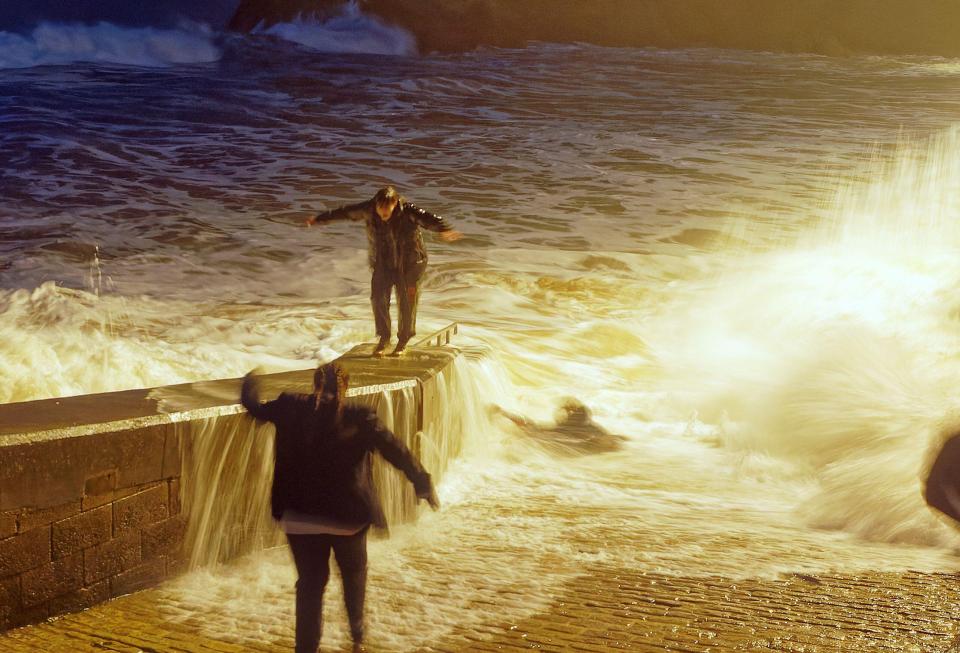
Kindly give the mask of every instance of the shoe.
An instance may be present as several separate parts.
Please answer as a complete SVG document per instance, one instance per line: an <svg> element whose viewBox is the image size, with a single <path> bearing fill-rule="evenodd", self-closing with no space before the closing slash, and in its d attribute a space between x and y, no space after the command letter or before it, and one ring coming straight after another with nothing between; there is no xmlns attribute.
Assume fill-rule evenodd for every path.
<svg viewBox="0 0 960 653"><path fill-rule="evenodd" d="M400 356L405 353L408 340L399 340L390 356Z"/></svg>
<svg viewBox="0 0 960 653"><path fill-rule="evenodd" d="M380 338L372 353L372 356L377 357L383 356L386 349L389 343L389 338Z"/></svg>
<svg viewBox="0 0 960 653"><path fill-rule="evenodd" d="M351 624L351 635L353 642L353 653L363 653L367 650L363 644L364 636L364 627L362 622L358 624Z"/></svg>

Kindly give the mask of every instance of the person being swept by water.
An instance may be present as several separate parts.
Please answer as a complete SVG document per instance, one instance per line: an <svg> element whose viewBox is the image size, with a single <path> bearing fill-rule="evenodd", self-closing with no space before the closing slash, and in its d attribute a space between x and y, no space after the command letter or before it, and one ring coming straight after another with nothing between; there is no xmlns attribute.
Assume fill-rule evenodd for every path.
<svg viewBox="0 0 960 653"><path fill-rule="evenodd" d="M275 463L271 494L271 512L286 533L297 570L295 653L317 653L322 631L322 598L329 576L329 557L332 549L342 576L344 598L355 650L363 650L364 626L364 604L367 568L366 537L369 526L386 527L386 520L372 482L372 452L377 451L391 464L403 472L413 484L418 498L426 500L435 511L440 506L430 476L406 446L384 425L370 408L343 403L349 380L346 371L336 362L319 367L315 373L313 394L281 393L277 399L261 404L257 382L252 373L244 377L240 401L254 419L272 422L276 427Z"/></svg>
<svg viewBox="0 0 960 653"><path fill-rule="evenodd" d="M521 433L550 451L566 456L609 452L621 449L626 441L624 436L609 433L593 421L590 409L576 398L566 398L557 411L555 424L551 425L540 424L522 416L510 413L495 405L490 406L491 414L505 417L517 427Z"/></svg>
<svg viewBox="0 0 960 653"><path fill-rule="evenodd" d="M321 213L306 220L307 225L343 220L364 221L368 239L369 264L372 270L371 299L378 342L373 351L374 356L383 355L390 341L391 335L390 305L392 291L396 289L398 309L398 340L392 355L401 355L412 337L416 335L416 320L420 279L425 270L428 259L420 228L438 232L444 241L456 241L463 235L455 230L441 217L424 210L408 202L390 185L378 190L372 199Z"/></svg>

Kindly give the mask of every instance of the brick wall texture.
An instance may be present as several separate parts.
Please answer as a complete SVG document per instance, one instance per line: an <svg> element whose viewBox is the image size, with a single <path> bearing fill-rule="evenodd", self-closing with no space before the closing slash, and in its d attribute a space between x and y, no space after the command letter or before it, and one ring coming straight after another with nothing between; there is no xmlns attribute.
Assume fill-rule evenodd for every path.
<svg viewBox="0 0 960 653"><path fill-rule="evenodd" d="M126 488L116 487L117 472L109 472L87 481L84 495L74 501L40 509L26 508L0 512L0 630L5 630L68 612L80 610L109 599L151 586L182 569L182 552L185 523L180 511L179 478L167 478Z"/></svg>

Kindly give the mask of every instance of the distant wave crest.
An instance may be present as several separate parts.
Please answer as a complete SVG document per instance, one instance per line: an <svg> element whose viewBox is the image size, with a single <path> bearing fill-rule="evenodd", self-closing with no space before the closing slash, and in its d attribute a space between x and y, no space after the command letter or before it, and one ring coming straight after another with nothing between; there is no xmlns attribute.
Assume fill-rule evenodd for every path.
<svg viewBox="0 0 960 653"><path fill-rule="evenodd" d="M185 27L179 29L127 28L104 22L95 25L42 23L26 35L0 31L0 69L67 64L77 62L92 62L154 67L180 64L203 63L220 60L220 49L214 44L212 31L202 26Z"/></svg>
<svg viewBox="0 0 960 653"><path fill-rule="evenodd" d="M266 34L297 43L318 51L337 53L363 53L387 55L415 55L417 51L415 36L402 28L388 25L375 17L363 14L355 2L345 4L341 11L325 20L302 15L290 22L281 22L267 27L259 26L253 32Z"/></svg>

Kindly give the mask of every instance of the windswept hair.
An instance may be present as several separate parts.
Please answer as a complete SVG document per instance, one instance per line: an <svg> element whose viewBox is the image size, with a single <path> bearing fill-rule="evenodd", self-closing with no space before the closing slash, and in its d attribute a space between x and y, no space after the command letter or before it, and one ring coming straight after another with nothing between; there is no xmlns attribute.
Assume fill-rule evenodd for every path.
<svg viewBox="0 0 960 653"><path fill-rule="evenodd" d="M376 205L380 206L392 203L395 201L401 201L401 197L396 189L392 185L388 185L379 189L373 198Z"/></svg>
<svg viewBox="0 0 960 653"><path fill-rule="evenodd" d="M349 384L349 374L343 366L336 362L332 362L321 366L317 368L314 375L315 401L318 428L335 428L340 426L346 392Z"/></svg>

